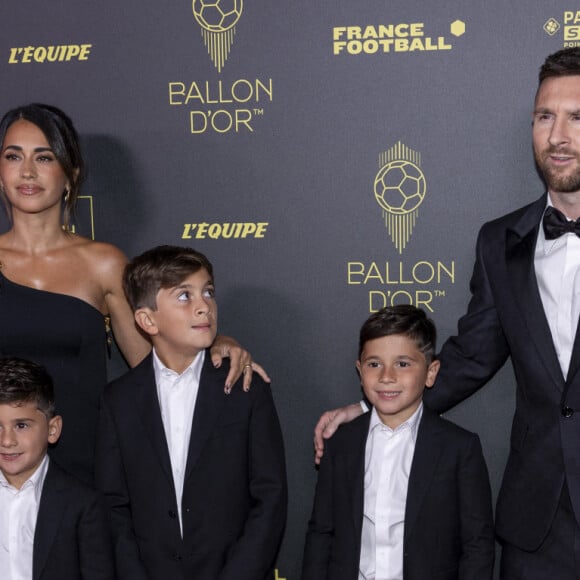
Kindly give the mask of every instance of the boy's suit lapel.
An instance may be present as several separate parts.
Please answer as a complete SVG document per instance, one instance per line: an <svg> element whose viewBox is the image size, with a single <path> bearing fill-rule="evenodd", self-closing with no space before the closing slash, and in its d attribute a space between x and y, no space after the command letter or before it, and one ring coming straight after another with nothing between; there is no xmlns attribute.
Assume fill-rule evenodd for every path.
<svg viewBox="0 0 580 580"><path fill-rule="evenodd" d="M35 531L33 555L33 580L37 580L40 578L61 522L66 510L67 500L67 487L63 479L59 477L58 468L50 462L43 487Z"/></svg>
<svg viewBox="0 0 580 580"><path fill-rule="evenodd" d="M169 452L162 420L154 373L152 355L150 354L136 370L135 380L143 385L139 392L139 399L136 401L145 431L154 449L159 460L160 465L168 478L173 484L173 479Z"/></svg>
<svg viewBox="0 0 580 580"><path fill-rule="evenodd" d="M210 353L206 351L194 413L186 467L185 480L190 476L217 418L228 395L224 394L224 387L227 374L224 368L215 369L212 363ZM237 385L233 388L242 388Z"/></svg>
<svg viewBox="0 0 580 580"><path fill-rule="evenodd" d="M443 448L440 444L438 434L440 430L437 424L437 416L424 405L423 414L419 426L409 481L407 495L405 521L405 540L409 537L418 516L422 502L429 487Z"/></svg>
<svg viewBox="0 0 580 580"><path fill-rule="evenodd" d="M194 413L188 455L185 478L189 476L200 454L204 444L220 412L225 399L224 388L226 373L224 369L214 369L210 354L206 351ZM143 385L137 403L145 430L158 458L160 465L168 478L173 484L173 479L170 458L158 398L153 367L152 355L149 355L136 370L136 380Z"/></svg>
<svg viewBox="0 0 580 580"><path fill-rule="evenodd" d="M369 426L371 413L367 412L357 426L357 430L353 432L351 437L347 438L350 445L350 453L346 456L345 473L338 476L344 475L351 478L354 483L352 499L352 513L355 536L358 539L360 552L360 538L364 513L364 494L365 460L365 449Z"/></svg>

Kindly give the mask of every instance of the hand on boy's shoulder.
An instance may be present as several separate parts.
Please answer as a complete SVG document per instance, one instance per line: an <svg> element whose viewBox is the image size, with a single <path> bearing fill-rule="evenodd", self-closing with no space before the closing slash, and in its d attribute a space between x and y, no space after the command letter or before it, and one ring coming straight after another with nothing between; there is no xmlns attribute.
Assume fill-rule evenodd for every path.
<svg viewBox="0 0 580 580"><path fill-rule="evenodd" d="M223 388L230 369L230 362L229 358L224 358L221 365L216 368L212 363L209 351L206 351L200 386L220 390L224 397L247 397L252 402L260 393L271 392L270 385L258 373L254 372L251 377L251 387L248 391L244 390L244 375L241 375L232 387L230 392L226 393ZM122 375L109 382L104 391L104 400L110 403L123 401L125 397L135 395L147 385L154 384L154 375L151 354L139 364Z"/></svg>
<svg viewBox="0 0 580 580"><path fill-rule="evenodd" d="M242 374L233 385L230 392L225 394L225 396L230 396L235 394L236 396L245 395L252 395L252 391L255 389L261 391L270 390L270 383L267 383L258 373L254 372L251 376L251 381L249 390L244 389L244 385L245 375ZM219 367L214 369L219 382L223 385L230 370L230 360L226 358Z"/></svg>
<svg viewBox="0 0 580 580"><path fill-rule="evenodd" d="M346 423L343 423L340 428L336 431L332 437L324 441L325 446L324 453L317 462L317 467L323 461L325 456L335 454L350 453L350 450L359 443L363 445L366 441L368 433L370 418L370 413L365 413Z"/></svg>

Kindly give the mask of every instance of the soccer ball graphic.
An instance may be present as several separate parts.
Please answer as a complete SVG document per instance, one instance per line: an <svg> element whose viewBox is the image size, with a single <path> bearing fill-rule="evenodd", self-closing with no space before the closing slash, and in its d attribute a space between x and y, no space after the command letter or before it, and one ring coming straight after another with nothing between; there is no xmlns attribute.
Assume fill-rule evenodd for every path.
<svg viewBox="0 0 580 580"><path fill-rule="evenodd" d="M243 7L243 0L193 0L193 11L195 18L201 27L210 32L224 32L234 26L238 21L241 15Z"/></svg>
<svg viewBox="0 0 580 580"><path fill-rule="evenodd" d="M395 160L382 167L376 175L374 183L374 191L375 197L380 206L387 212L398 215L406 214L416 209L422 202L425 196L426 188L425 178L419 167L410 161L402 160Z"/></svg>

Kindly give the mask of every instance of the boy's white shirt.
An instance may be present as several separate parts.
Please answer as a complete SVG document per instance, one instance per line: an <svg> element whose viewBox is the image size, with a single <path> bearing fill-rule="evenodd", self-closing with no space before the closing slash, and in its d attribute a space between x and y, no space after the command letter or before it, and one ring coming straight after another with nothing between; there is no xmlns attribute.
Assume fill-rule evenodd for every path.
<svg viewBox="0 0 580 580"><path fill-rule="evenodd" d="M394 430L382 423L375 408L372 409L365 451L364 505L359 572L359 580L403 580L403 555L404 523L408 484L419 424L423 413L423 404L421 404L409 419Z"/></svg>
<svg viewBox="0 0 580 580"><path fill-rule="evenodd" d="M176 497L180 529L183 535L182 516L182 500L185 472L191 434L193 416L199 387L201 373L205 357L205 350L201 350L190 365L180 374L164 366L153 348L153 362L157 392L166 439L169 451Z"/></svg>
<svg viewBox="0 0 580 580"><path fill-rule="evenodd" d="M18 489L11 485L0 470L0 563L1 579L6 580L32 580L34 538L39 507L44 483L49 463L48 454L30 478Z"/></svg>

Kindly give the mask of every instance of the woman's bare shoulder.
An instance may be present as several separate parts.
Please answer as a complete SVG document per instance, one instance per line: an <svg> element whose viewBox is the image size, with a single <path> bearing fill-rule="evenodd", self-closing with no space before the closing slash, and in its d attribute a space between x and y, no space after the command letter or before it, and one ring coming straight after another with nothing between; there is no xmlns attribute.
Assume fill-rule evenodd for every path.
<svg viewBox="0 0 580 580"><path fill-rule="evenodd" d="M111 243L101 242L79 237L75 242L74 249L88 262L97 269L123 268L127 262L127 257L120 249Z"/></svg>

